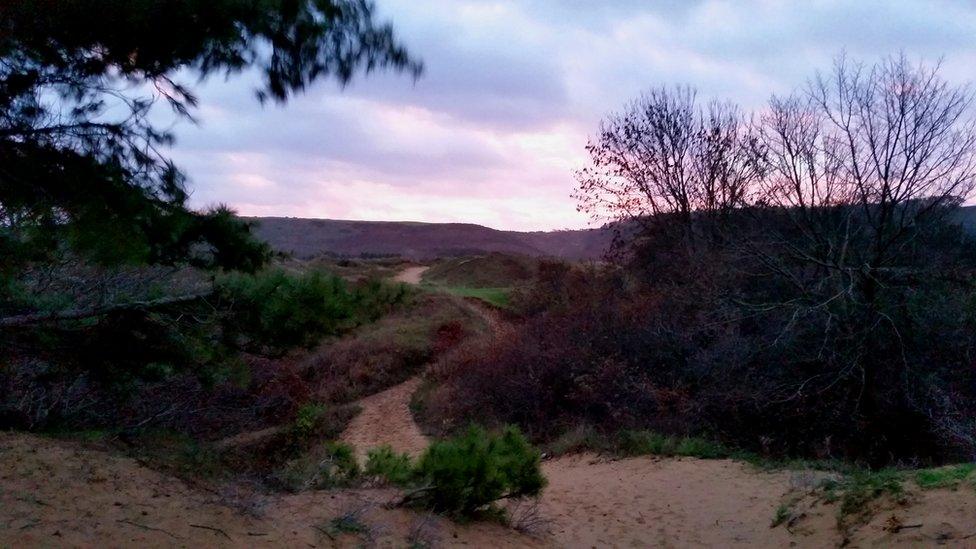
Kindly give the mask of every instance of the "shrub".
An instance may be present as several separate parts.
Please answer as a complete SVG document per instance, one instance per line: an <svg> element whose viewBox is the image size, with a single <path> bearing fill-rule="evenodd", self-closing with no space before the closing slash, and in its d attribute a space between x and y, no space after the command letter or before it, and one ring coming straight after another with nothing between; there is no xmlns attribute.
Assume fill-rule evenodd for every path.
<svg viewBox="0 0 976 549"><path fill-rule="evenodd" d="M291 274L281 269L272 269L253 275L236 273L225 275L217 281L215 290L216 296L230 304L231 313L225 320L227 329L240 335L252 346L281 350L297 346L309 346L324 336L334 335L363 323L375 320L394 305L404 302L410 292L404 285L391 285L378 281L368 281L350 290L342 278L319 271Z"/></svg>
<svg viewBox="0 0 976 549"><path fill-rule="evenodd" d="M298 409L292 428L294 436L298 439L306 439L314 433L326 412L325 406L319 403L306 403Z"/></svg>
<svg viewBox="0 0 976 549"><path fill-rule="evenodd" d="M724 257L705 254L694 262L670 262L664 252L654 251L646 266L593 272L563 266L546 269L538 289L526 292L522 320L516 329L467 343L440 359L431 371L431 384L417 409L426 426L451 432L473 420L488 425L516 424L537 441L550 441L577 425L594 425L601 433L648 429L665 436L715 435L720 442L764 456L851 460L878 467L909 461L931 464L970 459L976 450L976 394L971 389L976 378L969 358L976 348L976 291L947 283L919 282L906 293L886 292L870 316L848 313L849 324L842 326L829 319L837 313L812 309L800 316L779 308L757 312L740 303L749 297L761 303L782 290L742 276ZM693 438L682 443L681 454L723 455ZM862 368L874 374L866 380L854 374ZM642 444L658 445L663 441L645 440Z"/></svg>
<svg viewBox="0 0 976 549"><path fill-rule="evenodd" d="M472 427L464 434L454 438L433 443L420 459L416 471L422 487L406 497L407 502L420 504L435 511L460 516L469 516L501 499L538 495L547 483L541 472L539 452L530 446L518 429L508 426L500 433L490 433L480 427Z"/></svg>
<svg viewBox="0 0 976 549"><path fill-rule="evenodd" d="M363 517L368 507L363 506L350 509L339 516L332 519L324 530L331 536L346 534L363 535L370 538L370 526L365 522Z"/></svg>
<svg viewBox="0 0 976 549"><path fill-rule="evenodd" d="M298 492L311 489L323 489L346 485L358 477L360 471L351 446L342 443L328 442L297 458L286 462L276 475L277 485L291 492Z"/></svg>
<svg viewBox="0 0 976 549"><path fill-rule="evenodd" d="M875 500L884 496L899 498L904 494L903 474L897 470L885 469L874 471L856 469L847 475L839 479L827 479L820 486L823 492L825 501L829 503L840 501L838 524L843 531L848 525L865 520L871 516L871 508L869 504Z"/></svg>
<svg viewBox="0 0 976 549"><path fill-rule="evenodd" d="M402 486L409 484L414 477L413 464L408 454L395 452L390 446L387 445L372 449L367 452L367 461L364 471L365 476L380 478L391 484Z"/></svg>

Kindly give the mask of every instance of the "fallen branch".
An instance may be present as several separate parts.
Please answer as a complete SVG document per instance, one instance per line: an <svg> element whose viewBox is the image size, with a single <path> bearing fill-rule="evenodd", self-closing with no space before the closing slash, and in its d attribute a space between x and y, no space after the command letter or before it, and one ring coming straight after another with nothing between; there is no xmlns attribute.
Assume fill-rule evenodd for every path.
<svg viewBox="0 0 976 549"><path fill-rule="evenodd" d="M146 530L160 532L170 536L175 539L181 539L180 537L164 529L158 528L153 527L124 519L120 519L116 522L127 524Z"/></svg>
<svg viewBox="0 0 976 549"><path fill-rule="evenodd" d="M433 486L425 486L410 491L401 496L398 500L392 500L384 505L384 508L389 509L400 507L402 507L417 499L422 495L433 490Z"/></svg>
<svg viewBox="0 0 976 549"><path fill-rule="evenodd" d="M0 318L0 328L9 328L33 325L43 323L87 319L115 312L133 310L142 310L195 301L208 296L209 292L143 301L136 301L119 303L84 309L68 309L59 311L39 313L33 313Z"/></svg>
<svg viewBox="0 0 976 549"><path fill-rule="evenodd" d="M223 535L226 539L230 540L232 539L223 529L207 526L205 525L189 524L190 527L209 530Z"/></svg>
<svg viewBox="0 0 976 549"><path fill-rule="evenodd" d="M314 526L313 524L312 528L318 531L327 536L330 540L334 541L336 540L334 536L329 532L327 530L317 526Z"/></svg>

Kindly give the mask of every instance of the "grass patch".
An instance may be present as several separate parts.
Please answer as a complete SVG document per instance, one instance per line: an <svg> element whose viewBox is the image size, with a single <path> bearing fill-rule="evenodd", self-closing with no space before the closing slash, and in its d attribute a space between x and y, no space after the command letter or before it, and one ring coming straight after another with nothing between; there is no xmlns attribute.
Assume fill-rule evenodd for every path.
<svg viewBox="0 0 976 549"><path fill-rule="evenodd" d="M868 511L868 503L883 496L899 497L905 492L904 483L905 477L902 472L890 469L884 469L877 471L864 470L855 472L839 479L829 479L823 482L824 498L828 503L840 502L840 517L861 516Z"/></svg>
<svg viewBox="0 0 976 549"><path fill-rule="evenodd" d="M595 451L599 452L612 451L606 437L595 430L592 426L586 425L580 425L562 434L547 444L546 443L545 449L547 453L553 456L559 456L587 451Z"/></svg>
<svg viewBox="0 0 976 549"><path fill-rule="evenodd" d="M345 513L342 515L331 520L328 526L328 531L334 535L343 534L349 534L360 535L369 533L369 526L363 521L361 517L363 510L357 510Z"/></svg>
<svg viewBox="0 0 976 549"><path fill-rule="evenodd" d="M485 255L444 259L435 263L423 274L423 281L445 287L495 288L521 286L530 283L535 277L540 260L536 258L512 254L492 253Z"/></svg>
<svg viewBox="0 0 976 549"><path fill-rule="evenodd" d="M976 463L970 463L930 469L919 470L915 474L915 481L918 486L924 489L951 488L955 488L968 479L972 478L975 487L976 485L976 477L973 476L976 471Z"/></svg>
<svg viewBox="0 0 976 549"><path fill-rule="evenodd" d="M663 435L652 431L634 430L626 430L618 433L616 446L620 453L631 456L640 455L652 455L694 457L705 459L709 459L729 457L733 453L721 444L699 437L675 437Z"/></svg>
<svg viewBox="0 0 976 549"><path fill-rule="evenodd" d="M772 529L786 522L792 515L792 510L789 504L784 503L780 505L777 509L773 519L770 526Z"/></svg>
<svg viewBox="0 0 976 549"><path fill-rule="evenodd" d="M506 308L510 306L512 288L503 287L481 288L458 286L442 288L449 293L461 297L473 298L478 299L496 307L502 308Z"/></svg>
<svg viewBox="0 0 976 549"><path fill-rule="evenodd" d="M828 504L839 504L837 515L838 528L844 533L852 527L869 521L878 508L872 503L881 498L889 498L903 504L909 498L911 481L922 490L941 489L955 489L968 480L976 489L976 462L935 468L914 470L889 468L878 470L868 470L852 464L840 464L832 470L842 470L844 473L820 481L808 495ZM795 517L794 506L805 497L800 494L778 508L772 522L773 528ZM824 465L821 461L815 465Z"/></svg>

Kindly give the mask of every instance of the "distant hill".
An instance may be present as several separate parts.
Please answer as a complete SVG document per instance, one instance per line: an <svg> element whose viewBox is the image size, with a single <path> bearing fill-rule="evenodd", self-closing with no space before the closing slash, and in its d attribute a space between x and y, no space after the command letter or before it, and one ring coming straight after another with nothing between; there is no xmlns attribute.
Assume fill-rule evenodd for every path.
<svg viewBox="0 0 976 549"><path fill-rule="evenodd" d="M385 222L273 217L253 217L247 219L258 222L255 233L278 251L287 252L299 258L308 258L325 255L344 257L381 256L399 256L412 259L427 259L481 254L495 252L557 257L576 260L601 258L612 240L613 230L608 228L543 232L502 231L475 224L459 223ZM966 206L957 211L955 219L971 232L976 233L976 206Z"/></svg>
<svg viewBox="0 0 976 549"><path fill-rule="evenodd" d="M609 229L593 229L539 232L502 231L475 224L455 223L386 222L270 217L255 217L248 220L257 222L255 234L278 251L290 253L299 258L309 258L324 255L350 257L395 255L413 259L426 259L498 252L577 259L599 259L613 238Z"/></svg>

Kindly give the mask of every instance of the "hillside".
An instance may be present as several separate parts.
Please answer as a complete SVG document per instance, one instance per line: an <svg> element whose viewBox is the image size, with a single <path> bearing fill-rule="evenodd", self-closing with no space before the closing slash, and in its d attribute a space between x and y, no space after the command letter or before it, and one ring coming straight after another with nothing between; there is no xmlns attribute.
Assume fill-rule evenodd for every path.
<svg viewBox="0 0 976 549"><path fill-rule="evenodd" d="M322 255L349 256L400 256L411 259L422 260L497 252L539 256L549 256L575 260L601 258L612 240L614 231L610 228L527 232L499 230L471 223L439 223L360 221L274 217L251 217L246 219L257 222L255 233L278 251L290 253L301 259L305 259ZM971 232L976 232L976 206L965 206L956 213L957 220Z"/></svg>
<svg viewBox="0 0 976 549"><path fill-rule="evenodd" d="M475 224L457 223L382 222L270 217L247 219L257 222L256 234L278 251L291 253L300 258L308 258L325 254L341 256L384 255L397 255L413 259L428 259L438 257L469 255L492 252L512 253L536 256L552 256L570 259L595 259L600 258L613 237L609 230L595 229L535 232L502 231Z"/></svg>

